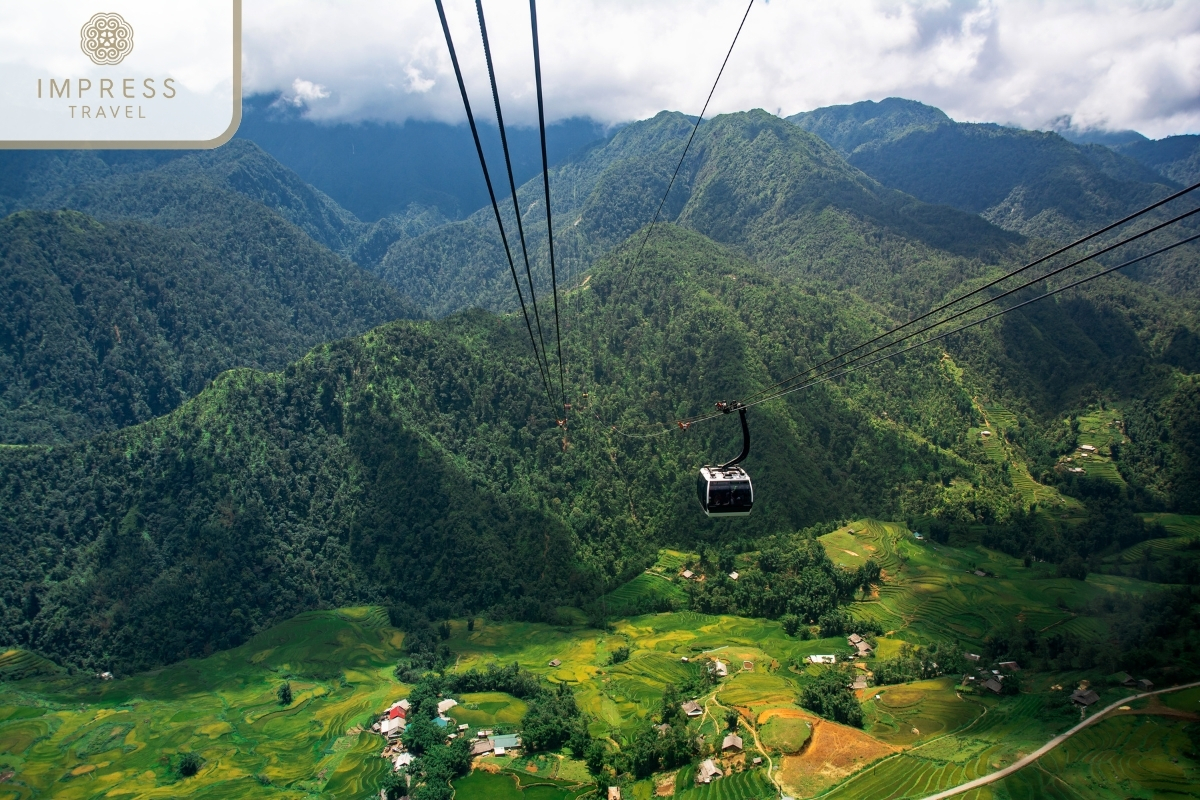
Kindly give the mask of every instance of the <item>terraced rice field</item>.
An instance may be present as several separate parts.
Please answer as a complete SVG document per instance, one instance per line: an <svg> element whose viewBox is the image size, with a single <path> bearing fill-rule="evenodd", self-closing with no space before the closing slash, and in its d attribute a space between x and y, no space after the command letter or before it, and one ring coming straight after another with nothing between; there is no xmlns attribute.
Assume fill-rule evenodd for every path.
<svg viewBox="0 0 1200 800"><path fill-rule="evenodd" d="M122 797L367 797L373 794L389 765L377 756L382 740L358 730L406 690L391 676L403 639L377 607L305 614L261 634L238 649L109 683L65 677L50 663L22 651L0 652L0 770L16 773L0 783L0 799ZM711 711L696 728L713 742L722 723L720 706L738 708L775 752L786 752L779 777L797 798L828 790L836 797L897 797L942 788L987 772L1048 739L1060 721L1043 719L1041 696L962 698L943 680L876 689L866 694L867 729L857 730L820 721L794 704L805 672L790 668L812 653L846 652L845 638L803 641L786 636L777 622L678 611L620 619L610 631L538 624L452 621L448 644L457 656L456 669L515 663L552 681L569 684L590 719L590 733L619 743L658 708L665 684L688 684L712 657L731 665L731 675L706 699ZM1055 578L1045 564L1026 569L1018 560L978 547L951 547L918 541L901 525L868 520L852 523L825 543L878 559L887 576L877 595L851 605L853 615L879 620L893 634L879 638L879 655L895 655L903 642L956 641L974 648L992 628L1017 618L1039 629L1056 625L1090 639L1106 634L1096 620L1066 611L1104 593L1139 593L1146 587L1131 579L1091 574L1086 582ZM570 776L545 763L527 775L505 760L503 776L475 774L455 784L466 800L489 796L513 800L575 800L590 782L577 761ZM691 800L754 800L777 796L762 771L748 771L698 789L681 777L675 793ZM498 692L462 696L454 715L476 726L516 723L524 712L524 703ZM205 762L198 777L180 780L172 767L187 750L199 753ZM275 701L275 688L287 677L297 698L286 710ZM660 576L644 575L624 595L635 599L653 581L672 587ZM1144 738L1145 764L1154 766L1150 754L1176 740ZM629 800L651 800L654 785L638 782ZM1190 534L1197 518L1169 518L1163 522ZM614 649L629 646L629 661L611 665Z"/></svg>
<svg viewBox="0 0 1200 800"><path fill-rule="evenodd" d="M964 798L1073 798L1086 797L1101 800L1121 800L1132 797L1200 797L1200 769L1187 755L1193 746L1185 728L1186 722L1148 715L1121 715L1101 722L1083 731L1038 761L995 784L986 793L982 790L963 795Z"/></svg>
<svg viewBox="0 0 1200 800"><path fill-rule="evenodd" d="M675 797L681 800L771 800L778 797L778 791L767 779L763 769L751 769L720 778L707 785L689 787L675 793Z"/></svg>
<svg viewBox="0 0 1200 800"><path fill-rule="evenodd" d="M958 730L981 716L987 708L985 704L972 698L965 698L955 691L955 680L949 676L937 679L894 686L877 687L869 691L864 708L867 731L884 742L898 746L907 746Z"/></svg>
<svg viewBox="0 0 1200 800"><path fill-rule="evenodd" d="M458 722L468 724L475 728L486 728L501 724L516 725L527 711L527 703L502 692L482 692L480 693L468 693L458 696L459 705L450 712Z"/></svg>
<svg viewBox="0 0 1200 800"><path fill-rule="evenodd" d="M309 612L268 630L237 649L111 683L56 674L0 685L0 761L16 774L0 785L0 797L9 800L41 797L90 798L102 793L134 797L180 795L222 797L306 797L316 792L328 797L360 797L379 783L387 765L378 756L380 738L355 732L376 711L404 694L391 675L403 634L381 624L372 609L348 609L342 612ZM205 763L197 776L183 780L173 772L182 752L197 752ZM283 679L290 679L296 699L289 708L280 707L274 693ZM316 679L302 677L316 672L331 677ZM274 787L268 791L256 776Z"/></svg>
<svg viewBox="0 0 1200 800"><path fill-rule="evenodd" d="M653 608L658 606L648 604L673 603L675 607L686 607L686 594L680 585L671 581L662 574L648 572L642 574L604 597L607 612L612 616L619 617L635 614L644 608Z"/></svg>

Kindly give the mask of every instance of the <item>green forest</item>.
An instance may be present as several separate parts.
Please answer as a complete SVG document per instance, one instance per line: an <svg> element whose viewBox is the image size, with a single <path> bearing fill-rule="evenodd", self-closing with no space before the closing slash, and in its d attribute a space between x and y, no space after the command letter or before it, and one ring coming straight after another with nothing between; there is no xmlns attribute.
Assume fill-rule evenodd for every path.
<svg viewBox="0 0 1200 800"><path fill-rule="evenodd" d="M930 206L870 178L801 126L758 111L708 121L668 214L676 223L640 229L689 128L684 116L666 113L618 132L555 169L564 254L563 343L570 410L564 425L543 390L520 317L468 308L511 309L512 294L484 211L460 222L390 223L396 239L372 275L346 258L370 230L247 142L186 158L33 161L7 191L12 202L80 209L13 214L0 229L6 278L0 531L7 557L0 575L0 639L80 667L138 670L235 645L302 610L365 603L411 608L438 619L472 612L519 620L554 620L565 606L591 610L600 596L646 569L662 546L718 547L732 556L810 541L817 525L864 514L906 521L939 541L969 536L1016 557L1055 563L1065 575L1084 576L1113 551L1156 536L1146 512L1195 512L1200 471L1195 304L1142 281L1115 276L894 360L753 409L755 514L739 524L703 518L691 498L694 469L736 451L739 431L726 417L681 432L671 422L774 383L1038 252L1044 245L947 206ZM817 551L771 557L735 586L713 583L687 600L698 609L818 622L878 577L842 574ZM1080 476L1065 468L1077 446L1100 441L1107 466Z"/></svg>

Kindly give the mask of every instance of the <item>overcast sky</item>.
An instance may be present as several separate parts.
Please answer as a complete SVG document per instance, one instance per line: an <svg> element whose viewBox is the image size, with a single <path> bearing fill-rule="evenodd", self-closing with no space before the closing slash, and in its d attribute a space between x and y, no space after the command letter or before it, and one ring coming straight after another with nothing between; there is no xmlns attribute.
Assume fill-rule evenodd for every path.
<svg viewBox="0 0 1200 800"><path fill-rule="evenodd" d="M1200 1L950 0L756 0L708 114L762 107L782 116L822 106L898 96L936 105L958 120L1002 122L1038 129L1067 114L1078 128L1135 129L1151 137L1200 132ZM244 0L244 64L246 93L279 91L317 120L465 119L433 0ZM540 0L538 10L548 121L579 115L613 124L648 117L663 109L698 114L746 6L746 0ZM507 123L536 124L528 0L483 0ZM491 101L473 0L444 0L476 115L490 117Z"/></svg>

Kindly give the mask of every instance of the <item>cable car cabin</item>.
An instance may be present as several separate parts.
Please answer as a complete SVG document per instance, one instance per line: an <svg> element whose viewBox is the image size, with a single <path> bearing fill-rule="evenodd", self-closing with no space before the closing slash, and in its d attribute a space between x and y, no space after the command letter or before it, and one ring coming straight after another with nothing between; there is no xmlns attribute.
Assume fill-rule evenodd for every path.
<svg viewBox="0 0 1200 800"><path fill-rule="evenodd" d="M749 516L753 505L753 487L749 474L739 466L703 466L700 471L697 482L698 499L707 517L722 517Z"/></svg>

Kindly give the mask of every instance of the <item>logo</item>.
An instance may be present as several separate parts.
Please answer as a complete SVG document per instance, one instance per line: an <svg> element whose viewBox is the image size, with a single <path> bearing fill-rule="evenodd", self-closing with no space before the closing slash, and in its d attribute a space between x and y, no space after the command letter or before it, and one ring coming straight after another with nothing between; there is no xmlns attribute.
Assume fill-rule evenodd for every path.
<svg viewBox="0 0 1200 800"><path fill-rule="evenodd" d="M118 65L133 49L133 29L118 13L97 13L81 28L81 49L97 65Z"/></svg>

